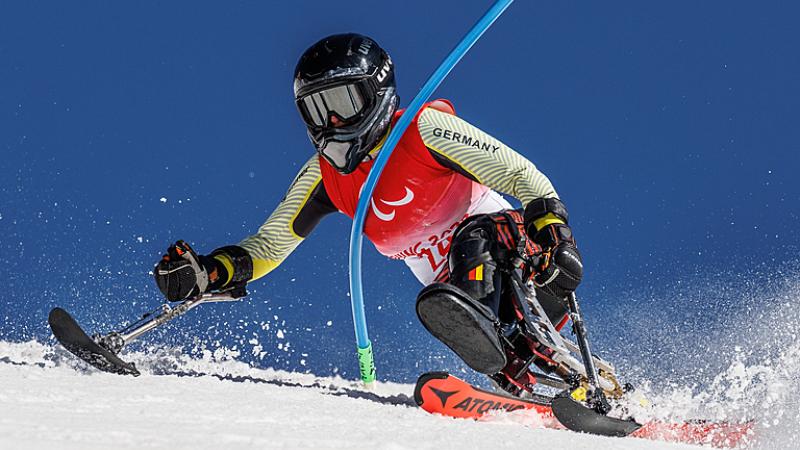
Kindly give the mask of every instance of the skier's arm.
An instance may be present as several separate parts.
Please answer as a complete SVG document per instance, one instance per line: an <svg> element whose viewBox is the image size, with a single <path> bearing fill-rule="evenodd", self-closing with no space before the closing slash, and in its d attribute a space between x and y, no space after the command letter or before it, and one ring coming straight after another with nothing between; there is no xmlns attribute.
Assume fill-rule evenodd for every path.
<svg viewBox="0 0 800 450"><path fill-rule="evenodd" d="M495 138L458 117L432 108L427 108L419 115L418 128L423 141L434 157L439 163L492 189L515 197L525 205L538 198L559 198L551 182L534 164L518 153Z"/></svg>
<svg viewBox="0 0 800 450"><path fill-rule="evenodd" d="M525 208L524 214L525 228L528 235L547 250L548 255L534 280L537 286L558 297L563 298L577 287L582 277L582 263L571 230L568 225L568 214L549 179L524 157L498 140L460 118L433 108L427 108L418 117L418 128L423 141L434 157L440 164L492 189L512 196L520 200Z"/></svg>
<svg viewBox="0 0 800 450"><path fill-rule="evenodd" d="M310 233L324 216L337 210L331 202L323 186L318 157L315 155L303 166L278 206L257 232L241 241L238 246L247 251L253 262L253 274L249 281L262 277L277 267ZM223 252L214 256L226 269L228 279L225 284L231 280L235 271L233 259Z"/></svg>
<svg viewBox="0 0 800 450"><path fill-rule="evenodd" d="M312 230L326 214L336 211L327 194L322 183L318 157L314 156L303 167L295 178L288 191L276 209L255 234L246 238L238 244L218 248L209 255L198 255L185 241L178 241L170 246L153 271L157 285L168 300L177 301L210 291L229 289L243 296L243 287L248 282L264 276L280 264Z"/></svg>

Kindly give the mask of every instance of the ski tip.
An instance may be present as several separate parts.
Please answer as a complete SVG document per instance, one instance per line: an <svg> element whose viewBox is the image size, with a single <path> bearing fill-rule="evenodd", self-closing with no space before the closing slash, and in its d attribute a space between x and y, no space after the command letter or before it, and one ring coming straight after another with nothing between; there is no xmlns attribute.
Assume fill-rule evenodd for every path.
<svg viewBox="0 0 800 450"><path fill-rule="evenodd" d="M415 387L414 394L414 400L418 406L422 406L424 402L423 396L421 391L424 386L430 381L436 379L447 379L450 375L446 372L426 372L419 376Z"/></svg>
<svg viewBox="0 0 800 450"><path fill-rule="evenodd" d="M87 335L74 318L62 308L56 307L51 310L48 317L48 321L54 336L65 349L87 363L102 371L117 374L139 376L140 372L133 363L128 363L122 360L114 353Z"/></svg>
<svg viewBox="0 0 800 450"><path fill-rule="evenodd" d="M63 309L59 307L54 307L50 312L48 316L48 321L52 328L53 323L58 321L66 317L70 317L70 315Z"/></svg>
<svg viewBox="0 0 800 450"><path fill-rule="evenodd" d="M63 338L70 328L79 327L70 314L65 310L59 307L55 307L50 312L48 316L48 323L54 335L59 341L63 343Z"/></svg>

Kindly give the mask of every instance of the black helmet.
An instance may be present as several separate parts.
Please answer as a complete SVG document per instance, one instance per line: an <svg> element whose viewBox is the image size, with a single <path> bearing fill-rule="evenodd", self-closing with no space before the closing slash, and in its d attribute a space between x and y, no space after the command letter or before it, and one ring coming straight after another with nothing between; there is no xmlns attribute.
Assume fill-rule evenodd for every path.
<svg viewBox="0 0 800 450"><path fill-rule="evenodd" d="M308 128L308 133L318 152L341 173L351 173L377 144L387 131L398 105L393 65L389 56L373 39L357 34L340 34L324 38L305 51L297 65L294 77L294 91L296 104Z"/></svg>

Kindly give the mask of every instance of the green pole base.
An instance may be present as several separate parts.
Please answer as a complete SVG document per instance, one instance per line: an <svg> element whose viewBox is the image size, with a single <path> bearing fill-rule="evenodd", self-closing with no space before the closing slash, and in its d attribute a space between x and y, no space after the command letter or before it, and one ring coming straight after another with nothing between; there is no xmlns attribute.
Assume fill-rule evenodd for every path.
<svg viewBox="0 0 800 450"><path fill-rule="evenodd" d="M366 384L376 381L376 371L372 346L371 342L370 340L366 348L357 347L361 379Z"/></svg>

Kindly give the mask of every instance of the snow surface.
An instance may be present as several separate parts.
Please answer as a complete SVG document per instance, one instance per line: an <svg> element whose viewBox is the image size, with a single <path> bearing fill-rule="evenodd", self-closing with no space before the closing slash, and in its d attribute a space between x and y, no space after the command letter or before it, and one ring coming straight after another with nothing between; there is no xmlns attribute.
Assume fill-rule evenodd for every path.
<svg viewBox="0 0 800 450"><path fill-rule="evenodd" d="M381 382L373 392L364 392L358 382L254 367L235 359L239 353L218 344L187 353L181 349L157 345L121 354L124 360L135 362L143 375L136 378L101 373L91 368L51 341L7 342L0 337L0 449L129 449L359 448L382 449L426 448L435 449L465 448L560 449L673 449L698 447L632 438L604 438L545 428L543 423L532 411L499 415L480 422L433 416L413 406L413 385ZM756 320L731 315L732 325L715 331L703 328L701 336L679 336L665 329L661 349L682 357L669 359L679 367L693 367L710 381L699 384L678 375L666 376L653 373L636 386L657 407L633 412L637 419L687 420L695 417L728 422L746 418L755 421L755 435L747 448L770 450L800 448L795 438L800 430L800 308L795 307L800 296L800 276L793 275L768 294L735 288L744 305L749 297L771 300L769 308L753 308ZM731 356L720 369L697 364L718 353ZM658 332L645 326L642 331L650 337ZM657 348L649 342L641 348ZM631 324L647 322L630 319Z"/></svg>
<svg viewBox="0 0 800 450"><path fill-rule="evenodd" d="M234 361L215 361L211 359L186 359L176 354L146 355L128 355L145 373L137 378L100 373L87 368L60 349L34 342L12 343L0 342L0 448L7 449L215 449L283 448L460 449L468 448L627 449L675 449L696 447L630 438L621 439L584 435L561 430L544 429L536 416L529 413L500 416L481 422L433 416L412 406L413 385L380 383L372 393L362 392L356 383L338 378L317 378L312 375L255 369Z"/></svg>

